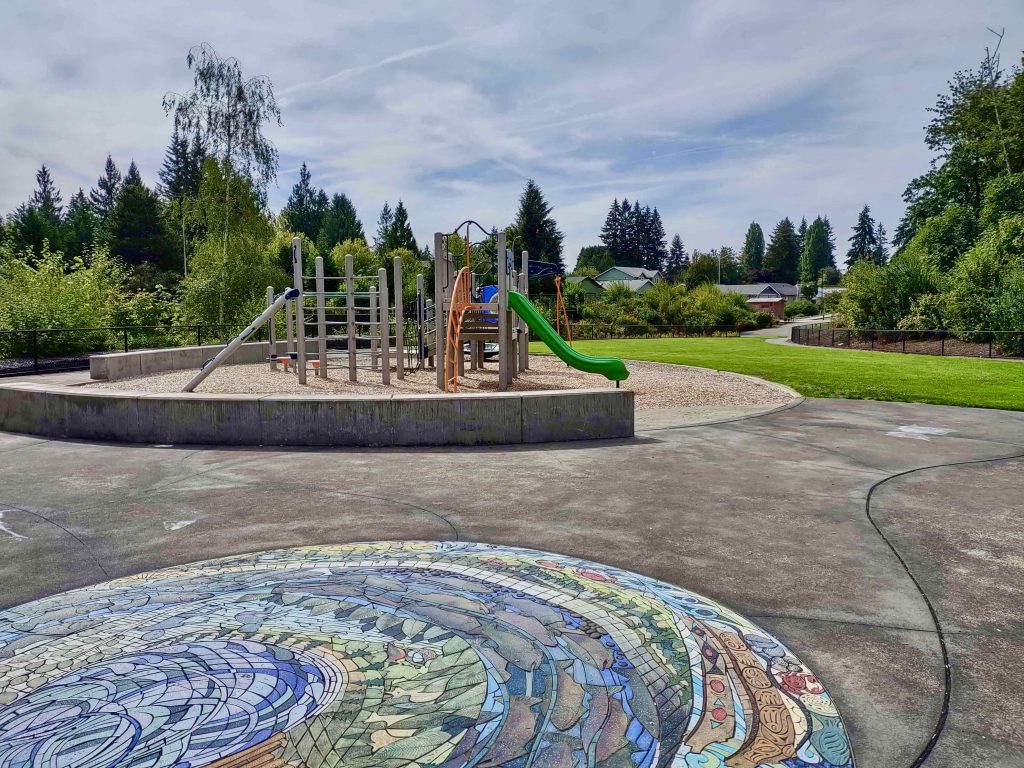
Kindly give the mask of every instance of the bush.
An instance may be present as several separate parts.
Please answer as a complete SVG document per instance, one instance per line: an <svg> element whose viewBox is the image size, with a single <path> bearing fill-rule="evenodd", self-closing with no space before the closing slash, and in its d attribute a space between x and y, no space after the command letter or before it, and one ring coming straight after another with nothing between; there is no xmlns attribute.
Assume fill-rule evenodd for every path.
<svg viewBox="0 0 1024 768"><path fill-rule="evenodd" d="M887 266L880 266L864 260L855 263L843 278L846 289L839 300L837 313L839 324L854 328L866 328L887 329L896 328L902 319L911 312L914 302L919 296L940 292L942 281L937 269L931 261L918 251L903 250Z"/></svg>
<svg viewBox="0 0 1024 768"><path fill-rule="evenodd" d="M0 330L15 330L49 328L95 328L114 324L117 311L125 300L120 290L126 276L124 268L103 249L94 249L87 260L76 259L66 272L63 255L44 246L34 268L8 252L0 258ZM44 354L85 352L95 348L106 336L105 332L54 337L52 344L41 350ZM0 355L17 356L27 354L27 342L22 336L2 334L0 338Z"/></svg>
<svg viewBox="0 0 1024 768"><path fill-rule="evenodd" d="M808 299L802 298L787 303L784 308L784 317L788 319L792 317L804 317L816 315L820 312L816 303Z"/></svg>
<svg viewBox="0 0 1024 768"><path fill-rule="evenodd" d="M945 272L951 269L960 257L970 249L978 238L980 231L979 223L972 209L964 205L952 204L941 215L930 218L923 224L901 253L927 259L940 271Z"/></svg>
<svg viewBox="0 0 1024 768"><path fill-rule="evenodd" d="M988 183L985 188L981 216L981 222L987 228L995 225L1004 217L1024 214L1024 174L1015 174L1008 176L999 176Z"/></svg>
<svg viewBox="0 0 1024 768"><path fill-rule="evenodd" d="M1024 267L1024 215L1005 217L983 235L975 246L958 262L949 279L949 288L946 297L950 328L959 335L967 335L980 330L1022 330L1018 314L1011 308L1018 289L1020 274Z"/></svg>
<svg viewBox="0 0 1024 768"><path fill-rule="evenodd" d="M762 311L755 313L754 322L756 329L761 329L771 327L774 323L775 318L771 313Z"/></svg>

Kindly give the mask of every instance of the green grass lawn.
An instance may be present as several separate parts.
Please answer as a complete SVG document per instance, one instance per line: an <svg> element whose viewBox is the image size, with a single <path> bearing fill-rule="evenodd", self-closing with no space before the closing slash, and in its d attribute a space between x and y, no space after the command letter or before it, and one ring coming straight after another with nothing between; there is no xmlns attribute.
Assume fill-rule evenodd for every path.
<svg viewBox="0 0 1024 768"><path fill-rule="evenodd" d="M751 375L789 386L805 396L912 402L1024 410L1024 363L1020 362L788 346L770 344L759 338L702 338L682 339L666 338L575 342L573 346L582 353L634 360L691 365ZM547 352L546 345L532 342L530 351Z"/></svg>

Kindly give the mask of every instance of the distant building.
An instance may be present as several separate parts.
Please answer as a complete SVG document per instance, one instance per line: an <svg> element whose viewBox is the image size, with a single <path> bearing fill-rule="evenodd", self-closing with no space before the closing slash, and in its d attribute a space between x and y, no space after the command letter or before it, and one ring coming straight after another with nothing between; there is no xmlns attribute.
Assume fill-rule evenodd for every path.
<svg viewBox="0 0 1024 768"><path fill-rule="evenodd" d="M820 301L825 297L835 294L839 294L847 290L843 287L837 286L827 286L822 288L817 289L814 299L816 301Z"/></svg>
<svg viewBox="0 0 1024 768"><path fill-rule="evenodd" d="M588 276L570 275L565 278L565 282L579 286L582 292L587 295L597 296L603 293L605 289L597 280Z"/></svg>
<svg viewBox="0 0 1024 768"><path fill-rule="evenodd" d="M656 270L652 270L633 267L613 266L601 273L595 278L599 283L616 282L626 282L647 280L654 281L662 279L662 275Z"/></svg>
<svg viewBox="0 0 1024 768"><path fill-rule="evenodd" d="M780 319L784 317L785 304L800 297L799 287L788 283L756 283L758 284L717 285L722 292L739 294L745 298L748 305L752 310L767 312Z"/></svg>
<svg viewBox="0 0 1024 768"><path fill-rule="evenodd" d="M753 298L764 298L768 299L781 298L788 302L799 298L800 294L799 287L788 283L775 282L771 283L742 284L730 285L720 284L716 286L724 293L737 293L749 300Z"/></svg>

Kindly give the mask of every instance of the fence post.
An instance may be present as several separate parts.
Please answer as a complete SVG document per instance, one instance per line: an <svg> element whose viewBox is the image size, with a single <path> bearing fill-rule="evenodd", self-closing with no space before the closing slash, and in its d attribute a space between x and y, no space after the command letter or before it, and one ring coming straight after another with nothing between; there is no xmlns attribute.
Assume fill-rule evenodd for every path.
<svg viewBox="0 0 1024 768"><path fill-rule="evenodd" d="M906 353L906 332L902 333L901 332L902 352Z"/></svg>
<svg viewBox="0 0 1024 768"><path fill-rule="evenodd" d="M404 380L405 358L404 315L403 294L404 282L402 272L402 259L396 255L393 260L394 284L393 282L394 304L396 348L396 377L400 380Z"/></svg>
<svg viewBox="0 0 1024 768"><path fill-rule="evenodd" d="M316 298L315 303L317 326L317 353L319 364L315 376L326 379L328 374L327 363L327 344L325 290L324 266L323 257L318 255L314 261L314 271Z"/></svg>
<svg viewBox="0 0 1024 768"><path fill-rule="evenodd" d="M988 357L991 358L993 357L993 335L990 334L990 337L988 347Z"/></svg>
<svg viewBox="0 0 1024 768"><path fill-rule="evenodd" d="M381 345L380 351L381 359L382 382L385 386L390 384L390 326L388 292L387 270L382 267L378 269L379 326Z"/></svg>
<svg viewBox="0 0 1024 768"><path fill-rule="evenodd" d="M940 356L944 356L945 342L946 336L945 332L941 332L940 339Z"/></svg>
<svg viewBox="0 0 1024 768"><path fill-rule="evenodd" d="M124 351L126 354L129 350L129 337L128 328L124 326L123 331L123 335Z"/></svg>
<svg viewBox="0 0 1024 768"><path fill-rule="evenodd" d="M32 342L33 364L33 373L39 373L39 361L38 338L38 330L32 330Z"/></svg>
<svg viewBox="0 0 1024 768"><path fill-rule="evenodd" d="M354 258L352 254L346 254L345 259L346 312L346 346L349 376L349 380L353 382L357 381L357 362L356 319L354 299Z"/></svg>

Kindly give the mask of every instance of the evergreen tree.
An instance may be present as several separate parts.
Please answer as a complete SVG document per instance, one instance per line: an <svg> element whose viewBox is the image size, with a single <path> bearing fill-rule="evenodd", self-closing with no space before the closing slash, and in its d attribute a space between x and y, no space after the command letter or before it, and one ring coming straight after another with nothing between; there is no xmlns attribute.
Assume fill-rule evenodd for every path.
<svg viewBox="0 0 1024 768"><path fill-rule="evenodd" d="M89 198L97 215L103 220L107 218L114 206L121 184L121 175L109 153L105 164L104 175L99 178L95 187L90 191Z"/></svg>
<svg viewBox="0 0 1024 768"><path fill-rule="evenodd" d="M805 245L808 227L806 217L802 217L801 222L797 230L799 242L799 246L802 254Z"/></svg>
<svg viewBox="0 0 1024 768"><path fill-rule="evenodd" d="M313 241L317 241L322 218L329 205L325 193L311 184L311 175L305 163L300 167L299 180L293 187L283 212L285 221L291 232L304 234Z"/></svg>
<svg viewBox="0 0 1024 768"><path fill-rule="evenodd" d="M188 245L191 238L200 236L200 232L189 232L189 212L199 191L202 175L202 165L204 151L200 137L196 134L191 142L175 127L170 143L165 153L164 161L158 173L159 181L159 192L170 205L167 209L181 242L181 262L184 275L188 274Z"/></svg>
<svg viewBox="0 0 1024 768"><path fill-rule="evenodd" d="M330 253L334 246L348 240L365 240L364 230L353 204L345 194L336 194L332 196L329 206L321 218L317 243L318 251L322 254Z"/></svg>
<svg viewBox="0 0 1024 768"><path fill-rule="evenodd" d="M623 246L623 212L616 197L610 207L600 234L600 238L606 249L613 264L617 263L622 258Z"/></svg>
<svg viewBox="0 0 1024 768"><path fill-rule="evenodd" d="M641 265L646 269L661 271L669 255L666 246L666 235L660 214L656 208L646 207L642 215L644 251Z"/></svg>
<svg viewBox="0 0 1024 768"><path fill-rule="evenodd" d="M62 241L66 260L70 261L85 257L94 243L100 223L92 205L81 188L71 197L63 224L63 232Z"/></svg>
<svg viewBox="0 0 1024 768"><path fill-rule="evenodd" d="M887 245L887 233L880 220L877 224L875 235L876 242L874 256L874 262L882 266L888 262L889 255Z"/></svg>
<svg viewBox="0 0 1024 768"><path fill-rule="evenodd" d="M57 225L62 217L63 210L61 194L53 182L48 169L44 164L36 174L37 188L34 192L30 203L43 217Z"/></svg>
<svg viewBox="0 0 1024 768"><path fill-rule="evenodd" d="M853 229L853 234L849 239L851 245L846 258L846 266L851 266L862 259L875 262L878 253L875 223L870 214L869 206L865 204L860 213Z"/></svg>
<svg viewBox="0 0 1024 768"><path fill-rule="evenodd" d="M391 250L391 238L393 231L394 214L387 200L386 200L378 218L377 232L374 239L374 249L379 255Z"/></svg>
<svg viewBox="0 0 1024 768"><path fill-rule="evenodd" d="M772 280L782 282L795 283L798 278L800 256L798 235L790 219L786 217L777 224L773 231L770 242L765 252L763 263L763 269L769 272Z"/></svg>
<svg viewBox="0 0 1024 768"><path fill-rule="evenodd" d="M599 274L614 265L607 246L601 245L591 245L582 247L577 258L574 270L575 274L583 274L585 270L593 270L594 274Z"/></svg>
<svg viewBox="0 0 1024 768"><path fill-rule="evenodd" d="M136 163L132 159L127 173L124 179L124 186L130 185L144 186L144 183Z"/></svg>
<svg viewBox="0 0 1024 768"><path fill-rule="evenodd" d="M129 183L130 174L125 176L125 181L107 221L108 234L111 253L127 264L135 266L147 264L159 269L171 269L175 259L176 245L167 230L161 212L161 203L156 194L142 184Z"/></svg>
<svg viewBox="0 0 1024 768"><path fill-rule="evenodd" d="M741 256L741 266L750 273L763 269L765 246L763 231L760 225L755 221L750 224L746 234Z"/></svg>
<svg viewBox="0 0 1024 768"><path fill-rule="evenodd" d="M818 282L824 269L831 266L831 254L825 222L819 215L812 223L808 229L805 238L805 245L801 255L799 276L802 293L809 299L815 295Z"/></svg>
<svg viewBox="0 0 1024 768"><path fill-rule="evenodd" d="M536 183L531 179L527 183L520 198L518 212L514 226L521 236L521 250L528 250L530 259L555 264L558 274L564 274L563 247L564 236L551 214L552 210Z"/></svg>
<svg viewBox="0 0 1024 768"><path fill-rule="evenodd" d="M673 282L679 279L680 275L689 267L689 256L686 251L680 236L677 232L673 237L668 253L668 257L664 266L664 276Z"/></svg>
<svg viewBox="0 0 1024 768"><path fill-rule="evenodd" d="M628 201L624 199L624 249L622 266L643 267L644 236L644 213L640 206L639 201L635 201L631 207Z"/></svg>
<svg viewBox="0 0 1024 768"><path fill-rule="evenodd" d="M824 216L822 219L824 229L828 245L828 265L834 269L837 267L835 255L836 241L835 233L828 217Z"/></svg>
<svg viewBox="0 0 1024 768"><path fill-rule="evenodd" d="M43 165L36 175L37 187L29 201L21 206L9 217L7 237L15 253L23 253L28 255L31 262L42 255L45 242L49 244L51 250L61 250L63 246L61 214L63 210L61 194L53 182L47 167Z"/></svg>
<svg viewBox="0 0 1024 768"><path fill-rule="evenodd" d="M388 239L389 251L397 249L406 249L416 254L419 250L409 222L407 210L400 198L394 212Z"/></svg>
<svg viewBox="0 0 1024 768"><path fill-rule="evenodd" d="M164 161L158 173L159 183L158 190L167 201L175 201L184 198L190 198L198 194L202 171L201 169L204 153L198 136L191 142L175 128L171 141L165 153Z"/></svg>

